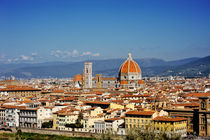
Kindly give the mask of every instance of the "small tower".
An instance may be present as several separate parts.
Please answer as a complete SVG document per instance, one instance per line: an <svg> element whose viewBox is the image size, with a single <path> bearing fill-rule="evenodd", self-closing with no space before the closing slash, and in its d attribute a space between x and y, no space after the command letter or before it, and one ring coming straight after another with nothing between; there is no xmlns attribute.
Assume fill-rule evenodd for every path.
<svg viewBox="0 0 210 140"><path fill-rule="evenodd" d="M102 74L96 74L96 87L98 88L102 88Z"/></svg>
<svg viewBox="0 0 210 140"><path fill-rule="evenodd" d="M84 65L84 71L85 79L84 88L92 88L92 62L85 62Z"/></svg>

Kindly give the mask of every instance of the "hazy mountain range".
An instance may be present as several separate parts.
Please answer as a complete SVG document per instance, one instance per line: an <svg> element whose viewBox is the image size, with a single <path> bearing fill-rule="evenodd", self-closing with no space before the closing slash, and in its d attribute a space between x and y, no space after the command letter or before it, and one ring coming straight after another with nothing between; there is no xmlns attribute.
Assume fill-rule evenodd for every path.
<svg viewBox="0 0 210 140"><path fill-rule="evenodd" d="M200 58L196 57L178 60L176 61L165 61L161 59L150 58L144 59L134 59L139 65L142 70L143 76L166 76L170 75L191 76L207 76L210 72L210 56L206 56L208 57ZM31 64L26 63L14 64L0 64L0 77L5 78L3 77L8 77L12 75L18 78L44 78L53 77L62 78L73 77L77 74L82 74L84 66L84 61L80 62L51 62ZM126 59L109 59L107 60L90 60L93 64L93 75L100 73L104 76L114 77L118 75L118 71L121 65Z"/></svg>

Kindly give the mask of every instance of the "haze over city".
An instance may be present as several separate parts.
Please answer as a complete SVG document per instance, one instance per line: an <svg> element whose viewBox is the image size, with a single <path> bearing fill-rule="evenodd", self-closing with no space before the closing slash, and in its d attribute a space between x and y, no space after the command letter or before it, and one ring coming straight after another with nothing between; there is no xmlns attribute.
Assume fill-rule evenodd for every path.
<svg viewBox="0 0 210 140"><path fill-rule="evenodd" d="M41 139L46 140L118 140L191 140L210 139L210 15L210 0L205 0L0 0L0 139L31 140Z"/></svg>
<svg viewBox="0 0 210 140"><path fill-rule="evenodd" d="M64 0L60 1L56 0L1 0L0 5L0 61L6 63L12 63L29 62L31 63L53 61L78 61L90 59L98 59L125 58L130 50L134 58L160 58L166 60L174 60L192 57L204 57L210 54L210 2L207 0L181 0L183 1L167 0L133 0L131 1L125 0Z"/></svg>

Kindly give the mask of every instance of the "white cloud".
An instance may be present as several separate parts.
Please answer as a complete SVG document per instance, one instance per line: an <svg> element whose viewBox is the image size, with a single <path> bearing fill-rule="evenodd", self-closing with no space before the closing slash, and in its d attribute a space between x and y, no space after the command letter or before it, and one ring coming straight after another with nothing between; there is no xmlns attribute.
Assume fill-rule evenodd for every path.
<svg viewBox="0 0 210 140"><path fill-rule="evenodd" d="M88 51L89 52L83 52L81 56L85 56L93 54L92 53Z"/></svg>
<svg viewBox="0 0 210 140"><path fill-rule="evenodd" d="M24 55L20 55L21 60L28 61L33 61L35 59L32 57Z"/></svg>
<svg viewBox="0 0 210 140"><path fill-rule="evenodd" d="M39 53L34 52L30 55L35 56L39 55L37 54Z"/></svg>
<svg viewBox="0 0 210 140"><path fill-rule="evenodd" d="M94 53L92 56L98 57L99 55L100 57L100 53Z"/></svg>
<svg viewBox="0 0 210 140"><path fill-rule="evenodd" d="M75 57L90 56L94 56L95 57L100 56L100 53L93 53L89 51L85 52L82 52L81 54L77 51L79 50L74 49L72 52L68 51L56 50L52 50L50 54L51 55L55 57L64 59L65 58L71 57Z"/></svg>
<svg viewBox="0 0 210 140"><path fill-rule="evenodd" d="M72 53L68 51L54 50L52 50L50 54L50 55L54 56L58 58L64 58L68 57L72 55Z"/></svg>
<svg viewBox="0 0 210 140"><path fill-rule="evenodd" d="M100 53L93 53L89 51L85 52L84 52L80 55L83 56L92 56L96 57L100 56Z"/></svg>
<svg viewBox="0 0 210 140"><path fill-rule="evenodd" d="M7 63L17 63L23 61L34 61L34 57L32 56L28 56L21 54L23 55L21 55L17 57L12 58L8 58L6 59Z"/></svg>
<svg viewBox="0 0 210 140"><path fill-rule="evenodd" d="M73 57L77 57L79 54L80 53L76 50L73 50L72 55Z"/></svg>
<svg viewBox="0 0 210 140"><path fill-rule="evenodd" d="M16 62L20 60L20 59L18 57L16 58L15 58L11 61Z"/></svg>
<svg viewBox="0 0 210 140"><path fill-rule="evenodd" d="M12 62L12 59L7 59L7 62L10 63Z"/></svg>

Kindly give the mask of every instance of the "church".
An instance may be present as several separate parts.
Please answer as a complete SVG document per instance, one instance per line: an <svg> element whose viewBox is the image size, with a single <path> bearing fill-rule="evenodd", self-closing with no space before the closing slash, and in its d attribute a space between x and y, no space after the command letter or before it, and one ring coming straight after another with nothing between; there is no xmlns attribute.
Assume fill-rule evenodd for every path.
<svg viewBox="0 0 210 140"><path fill-rule="evenodd" d="M141 70L139 66L132 58L131 53L129 53L128 56L127 60L122 64L119 71L119 75L118 78L120 83L120 87L123 88L138 88L143 84L144 84L143 80L142 79L142 74Z"/></svg>
<svg viewBox="0 0 210 140"><path fill-rule="evenodd" d="M142 72L139 66L132 58L131 53L129 53L128 56L127 60L120 66L118 75L117 79L116 77L102 77L102 75L100 74L96 74L96 77L92 77L92 62L85 62L84 66L83 75L78 74L78 75L75 76L73 80L75 88L113 88L132 89L136 89L140 88L144 85L144 81L142 79Z"/></svg>

